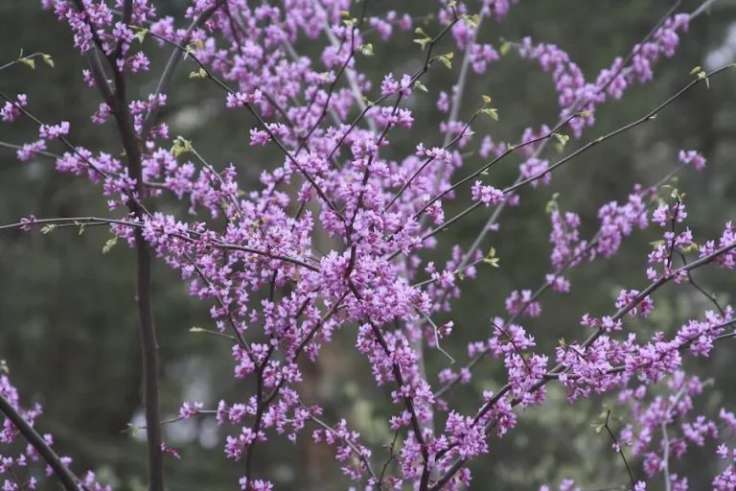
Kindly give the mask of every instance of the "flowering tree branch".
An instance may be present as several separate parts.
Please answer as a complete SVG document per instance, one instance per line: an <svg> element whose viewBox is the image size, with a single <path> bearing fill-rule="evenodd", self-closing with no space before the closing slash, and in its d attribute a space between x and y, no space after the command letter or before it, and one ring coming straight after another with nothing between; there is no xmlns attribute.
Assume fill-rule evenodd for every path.
<svg viewBox="0 0 736 491"><path fill-rule="evenodd" d="M707 356L715 342L732 336L733 309L695 280L691 272L710 263L729 271L736 270L736 229L727 222L720 236L696 243L691 227L680 225L688 218L685 199L670 179L683 168L703 169L707 160L695 150L680 150L678 166L652 187L634 186L626 201L601 205L595 235L583 238L580 214L562 208L556 193L548 203L550 266L537 290L512 290L504 300L505 313L492 318L487 336L468 344L466 359L445 339L453 333L455 300L480 266L501 267L496 251L478 252L488 232L499 224L503 210L533 190L541 194L559 168L597 146L645 124L701 82L707 85L731 65L708 72L696 67L688 84L640 117L594 139L582 139L602 104L620 99L631 86L651 81L657 62L674 55L691 22L704 10L678 14L678 0L639 43L590 78L559 46L526 38L494 47L480 30L502 20L517 1L442 1L425 16L413 16L367 2L326 2L258 3L209 0L190 2L181 29L173 17L161 17L149 0L121 0L114 8L98 0L43 0L70 29L76 47L88 62L82 80L100 93L100 103L90 120L99 126L112 119L120 155L72 144L69 121L47 124L29 110L27 94L2 95L1 121L32 120L39 139L23 144L0 141L23 162L39 157L54 160L55 170L85 178L99 186L111 212L64 218L23 217L0 230L104 227L135 250L150 490L164 490L163 455L176 452L162 440L161 424L204 414L202 402L184 401L177 418L160 421L158 348L151 308L151 262L156 258L178 272L193 297L208 304L214 329L197 329L231 344L233 376L243 390L211 411L224 434L225 457L242 463L238 484L243 491L270 491L273 487L259 461L260 449L284 433L293 442L311 424L313 441L333 447L343 475L372 489L461 490L471 485L470 462L488 453L492 434L503 436L515 427L520 409L546 403L546 383L557 381L572 401L616 390L625 402L636 379L644 389L666 381L686 399L699 395L699 383L682 372L682 355ZM545 292L570 293L570 275L580 264L616 255L633 231L661 227L646 260L647 289L621 289L611 315L583 314L580 324L593 332L581 342L561 343L553 353L544 353L523 323L542 314ZM299 397L307 364L316 363L339 329L355 335L354 353L365 358L377 387L387 387L392 410L386 424L393 438L378 462L344 417L329 425L323 417L323 400L307 407ZM189 80L206 80L228 110L246 110L250 147L273 146L277 152L247 154L266 161L255 188L243 189L240 170L182 136L173 136L161 111L173 90L174 71L186 60L193 68ZM514 144L494 141L499 114L487 94L469 117L459 118L473 83L511 49L550 75L557 91L558 124L527 128ZM683 285L715 307L681 326L672 341L659 332L638 341L631 329L621 336L626 316L647 317L654 309L654 293L667 284ZM437 90L438 135L421 136L412 152L404 150L416 117L414 108L427 102L430 69L439 66L452 70L456 56L463 59L448 91ZM466 416L448 397L450 389L471 381L482 358L503 365L507 381L497 392L485 391L475 410ZM393 49L390 39L413 32L411 41L419 47L415 66L405 74L385 73L378 81L364 71L364 59ZM637 467L644 443L623 452L635 431L626 425L617 436L605 419L604 427L626 466L633 490L644 490ZM492 208L489 219L466 251L442 233L479 208ZM148 52L158 44L168 59L149 94L134 78L152 69ZM498 164L519 157L518 177L498 188L483 181ZM714 433L712 424L696 421L683 430L695 444ZM37 53L0 65L2 73L50 59ZM654 432L668 442L676 435L666 411ZM494 121L491 133L475 144L482 116ZM441 240L453 247L442 265L433 250ZM555 162L543 156L550 142L563 154ZM646 459L641 463L649 479L660 469ZM713 482L727 482L735 471L727 466ZM84 486L101 490L93 474L87 473ZM435 371L427 357L441 356L444 363ZM186 204L188 216L182 219L175 202ZM463 171L476 153L483 162ZM633 407L633 422L648 425ZM668 446L662 454L670 478ZM5 378L0 388L14 394ZM582 142L564 154L570 141Z"/></svg>
<svg viewBox="0 0 736 491"><path fill-rule="evenodd" d="M24 419L7 399L0 394L0 410L13 424L21 433L26 440L42 457L53 470L55 475L66 490L71 491L76 491L82 489L79 485L80 480L76 477L62 461L62 460L37 431Z"/></svg>

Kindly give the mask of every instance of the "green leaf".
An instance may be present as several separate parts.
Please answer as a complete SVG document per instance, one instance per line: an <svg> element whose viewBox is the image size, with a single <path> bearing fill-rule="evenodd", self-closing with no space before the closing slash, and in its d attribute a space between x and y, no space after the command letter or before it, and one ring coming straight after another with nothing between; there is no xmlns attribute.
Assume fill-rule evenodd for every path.
<svg viewBox="0 0 736 491"><path fill-rule="evenodd" d="M504 56L509 53L512 47L512 43L508 41L504 41L500 46L499 49L499 53L503 56Z"/></svg>
<svg viewBox="0 0 736 491"><path fill-rule="evenodd" d="M570 138L568 135L560 133L554 133L554 136L557 141L556 148L559 153L563 152L566 145L569 142Z"/></svg>
<svg viewBox="0 0 736 491"><path fill-rule="evenodd" d="M499 119L498 112L497 108L490 107L492 100L491 96L485 95L485 94L480 97L482 97L483 105L479 112L487 116L496 121L500 120Z"/></svg>
<svg viewBox="0 0 736 491"><path fill-rule="evenodd" d="M580 117L587 118L591 116L593 114L591 110L585 110L578 113Z"/></svg>
<svg viewBox="0 0 736 491"><path fill-rule="evenodd" d="M42 57L43 60L49 67L54 68L55 66L54 61L51 55L44 53L43 52Z"/></svg>
<svg viewBox="0 0 736 491"><path fill-rule="evenodd" d="M441 55L437 58L444 64L446 68L451 69L452 69L452 61L454 57L454 53L453 52L449 52L449 53L442 55Z"/></svg>
<svg viewBox="0 0 736 491"><path fill-rule="evenodd" d="M413 42L419 44L423 51L425 49L427 44L432 40L428 38L426 39L417 38L413 40Z"/></svg>
<svg viewBox="0 0 736 491"><path fill-rule="evenodd" d="M24 57L17 60L21 63L25 65L34 70L35 70L35 60L32 58L26 57Z"/></svg>
<svg viewBox="0 0 736 491"><path fill-rule="evenodd" d="M176 157L178 157L183 154L191 152L193 148L191 142L192 141L187 140L180 136L179 136L174 140L174 144L171 149L171 153Z"/></svg>
<svg viewBox="0 0 736 491"><path fill-rule="evenodd" d="M479 26L481 19L481 18L479 14L475 14L473 15L467 15L463 16L463 19L466 24L472 28L475 29Z"/></svg>
<svg viewBox="0 0 736 491"><path fill-rule="evenodd" d="M147 28L138 27L133 29L135 30L134 38L138 40L141 44L143 43L148 32L149 32Z"/></svg>
<svg viewBox="0 0 736 491"><path fill-rule="evenodd" d="M705 80L705 84L707 89L710 89L710 83L706 73L705 72L701 72L699 75L699 78Z"/></svg>
<svg viewBox="0 0 736 491"><path fill-rule="evenodd" d="M41 233L44 234L48 234L52 232L56 227L56 225L54 224L50 224L43 226L41 229Z"/></svg>
<svg viewBox="0 0 736 491"><path fill-rule="evenodd" d="M102 251L103 254L108 254L117 243L118 239L118 236L114 236L109 239L106 242L103 246Z"/></svg>
<svg viewBox="0 0 736 491"><path fill-rule="evenodd" d="M695 242L689 243L686 247L682 248L682 252L685 253L697 252L699 250L700 246Z"/></svg>
<svg viewBox="0 0 736 491"><path fill-rule="evenodd" d="M695 66L690 72L691 75L696 75L698 79L706 81L705 82L706 86L709 90L710 84L708 76L706 71L699 66Z"/></svg>
<svg viewBox="0 0 736 491"><path fill-rule="evenodd" d="M486 255L483 260L483 262L490 265L495 268L500 268L500 259L496 255L496 251L494 247L491 247Z"/></svg>
<svg viewBox="0 0 736 491"><path fill-rule="evenodd" d="M560 133L554 133L554 136L561 145L566 145L570 138L568 135Z"/></svg>
<svg viewBox="0 0 736 491"><path fill-rule="evenodd" d="M189 77L191 79L204 79L208 77L207 73L205 69L200 67L199 69L194 71L190 72Z"/></svg>
<svg viewBox="0 0 736 491"><path fill-rule="evenodd" d="M348 27L352 27L357 23L357 19L351 16L350 12L348 10L344 10L340 12L340 14L343 20L343 24Z"/></svg>
<svg viewBox="0 0 736 491"><path fill-rule="evenodd" d="M417 27L414 32L420 37L414 39L413 42L419 44L422 49L425 49L427 45L431 42L432 38L420 27Z"/></svg>
<svg viewBox="0 0 736 491"><path fill-rule="evenodd" d="M367 43L361 47L361 53L365 56L373 56L374 54L374 49L372 43Z"/></svg>
<svg viewBox="0 0 736 491"><path fill-rule="evenodd" d="M428 88L419 80L416 80L414 84L414 85L417 89L422 91L426 93L428 92Z"/></svg>
<svg viewBox="0 0 736 491"><path fill-rule="evenodd" d="M479 111L483 114L489 117L495 121L499 120L498 110L495 108L483 108Z"/></svg>

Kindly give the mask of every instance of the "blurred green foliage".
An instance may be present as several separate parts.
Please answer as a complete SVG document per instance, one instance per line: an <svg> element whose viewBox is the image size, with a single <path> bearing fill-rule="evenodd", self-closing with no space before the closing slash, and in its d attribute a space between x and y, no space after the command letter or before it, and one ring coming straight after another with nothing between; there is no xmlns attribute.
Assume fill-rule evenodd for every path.
<svg viewBox="0 0 736 491"><path fill-rule="evenodd" d="M141 423L140 369L134 300L134 256L122 243L102 255L108 233L90 227L81 236L74 230L56 230L52 234L4 232L0 236L0 358L6 359L25 401L38 400L46 408L41 430L56 434L58 448L75 457L75 468L94 468L119 489L141 490L145 479L144 444L128 426ZM500 232L491 234L485 247L493 245L502 261L499 269L481 265L478 279L464 283L464 296L445 318L455 320L456 332L443 346L462 361L466 342L488 336L490 316L503 313L503 300L511 289L537 287L549 265L547 201L557 191L561 208L579 211L587 232L596 228L596 209L608 200L624 200L635 182L652 183L674 166L678 148L698 148L710 161L704 174L685 173L679 187L690 196L690 219L700 237L714 235L735 213L736 173L731 159L736 141L735 76L725 75L706 88L697 88L675 103L656 120L590 151L554 175L551 187L522 194L522 205L504 213ZM475 489L535 489L542 483L573 476L589 489L625 483L627 477L608 440L590 429L605 400L590 400L570 407L559 388L551 388L547 405L523 413L519 428L503 440L491 439L491 455L473 464ZM0 74L0 90L6 93L28 92L32 110L46 120L70 119L74 142L115 153L120 150L111 126L91 127L89 117L100 101L80 83L83 60L71 47L70 34L34 1L6 0L0 4L0 63L15 58L19 49L51 53L56 69L16 67ZM671 3L657 0L553 0L545 2L521 1L502 25L485 24L480 39L499 45L501 39L517 40L526 35L562 46L590 77L641 39ZM154 303L162 355L162 412L175 415L181 400L199 399L212 408L221 397L237 401L252 390L233 382L228 344L217 338L188 331L193 326L211 327L206 306L189 298L181 281L162 264L155 265ZM353 350L355 329L343 328L315 366L305 367L304 398L324 404L328 421L345 415L383 460L391 435L385 422L393 410L384 391L373 387L366 361ZM246 144L251 121L223 112L223 95L204 81L187 79L188 67L181 67L164 116L175 134L186 135L211 162L235 162L247 189L277 155L268 150L255 152ZM611 309L617 288L645 285L643 267L652 235L636 234L613 261L598 261L571 274L575 293L546 297L543 317L526 323L549 353L561 337L572 339L583 335L577 321L584 312L601 314ZM501 122L485 121L475 129L479 138L490 131L495 140L515 140L526 126L556 121L556 98L548 75L508 54L481 79L471 78L461 113L466 118L481 104L481 94L492 94ZM7 223L33 212L38 217L88 215L106 212L98 189L79 179L57 175L47 160L18 165L12 152L0 148L0 223ZM689 81L689 71L722 45L736 21L734 2L723 0L692 25L676 57L657 66L655 82L631 90L623 102L601 108L597 127L586 134L585 141L633 119ZM213 420L206 418L167 426L168 442L181 450L182 461L167 460L169 490L232 489L243 466L225 460ZM313 445L305 432L294 445L281 438L257 453L258 474L271 478L284 490L346 489L330 449ZM454 84L459 62L451 71L437 65L424 82L431 94L411 101L417 123L415 129L392 136L394 158L410 153L418 141L430 146L442 141L436 130L443 117L433 106L438 91ZM702 305L702 299L685 290L670 288L657 295L658 314L640 325L641 332L668 331ZM390 69L400 75L421 62L419 48L406 36L399 47L374 43L374 56L361 59L361 66L376 79ZM689 361L687 366L715 377L717 384L702 400L704 412L735 401L733 362L727 345L701 367ZM469 412L478 405L480 391L503 384L501 366L484 360L473 383L450 394L450 400ZM480 211L443 235L435 259L443 262L453 241L468 246L488 216ZM714 472L710 448L673 465L696 476L692 489L704 489ZM709 289L724 292L720 299L728 301L734 286L723 274L698 273ZM25 124L0 127L0 140L20 143L30 140L34 129ZM148 94L169 50L154 50L153 70L135 89ZM506 184L515 178L516 166L510 161L497 168L489 180ZM428 371L432 375L449 363L440 353L428 353ZM161 12L180 13L185 1L157 1ZM390 2L376 0L369 5L369 14L391 8ZM425 1L403 1L409 10L424 13ZM685 1L682 10L694 9L700 2ZM318 47L304 45L305 54Z"/></svg>

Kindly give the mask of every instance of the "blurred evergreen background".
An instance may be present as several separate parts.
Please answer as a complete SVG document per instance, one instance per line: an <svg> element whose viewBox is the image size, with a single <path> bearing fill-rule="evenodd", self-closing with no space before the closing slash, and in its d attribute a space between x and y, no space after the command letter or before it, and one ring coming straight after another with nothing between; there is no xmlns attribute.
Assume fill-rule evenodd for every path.
<svg viewBox="0 0 736 491"><path fill-rule="evenodd" d="M56 447L75 458L74 469L93 468L117 489L140 490L146 480L143 439L128 430L129 424L141 424L140 366L134 296L134 254L121 243L104 256L101 250L109 235L105 230L90 228L82 236L70 228L49 233L0 232L0 358L6 360L24 401L39 400L45 409L40 428L57 436ZM481 267L477 280L463 284L465 294L451 313L457 330L444 347L458 359L464 359L466 342L488 336L490 316L503 314L503 300L512 289L537 288L549 267L549 222L544 205L558 191L560 207L580 212L587 234L595 231L597 209L608 200L625 200L634 183L652 184L675 165L678 148L698 148L710 161L705 173L683 172L679 187L689 195L689 220L700 239L718 234L724 222L735 217L736 173L732 156L736 147L736 77L728 73L686 94L655 120L586 153L553 175L552 185L535 192L523 191L521 206L505 211L499 233L492 233L485 246L494 245L501 259L501 269ZM590 428L609 399L594 399L571 407L557 388L550 388L548 404L521 414L519 427L503 440L491 440L491 454L473 463L474 489L521 490L573 476L588 490L626 483L626 473L605 435ZM100 102L96 93L83 87L80 73L85 61L71 48L71 34L34 0L0 1L0 63L16 58L19 50L49 52L57 68L38 67L35 72L21 66L0 73L0 91L29 94L30 109L46 121L70 120L73 142L114 153L120 152L112 124L93 128L88 118ZM517 5L503 24L485 23L479 39L496 44L528 35L563 47L590 78L644 36L673 2L660 0L526 0ZM230 346L218 338L188 332L192 326L211 327L206 305L189 298L179 278L161 264L155 264L154 305L162 358L162 411L175 416L181 400L200 400L212 409L220 399L239 400L253 388L233 383ZM254 151L247 146L250 121L224 112L223 95L210 83L188 79L189 65L179 69L164 116L174 135L185 135L212 163L237 165L246 189L255 185L258 172L280 157L270 151ZM345 416L382 460L391 435L385 422L393 411L385 394L372 384L366 360L353 350L355 329L345 327L322 355L318 366L305 366L304 398L325 405L327 421ZM659 63L653 83L631 89L623 102L601 107L597 126L585 135L584 142L639 116L689 81L691 68L732 62L736 53L736 1L721 0L692 24L674 59ZM640 288L646 284L643 270L653 231L635 234L612 261L599 260L572 273L573 294L545 296L543 317L525 322L548 353L560 338L576 339L584 335L577 323L584 311L599 315L610 311L619 287ZM501 114L501 123L482 122L476 129L478 139L489 132L495 140L516 140L525 126L555 123L558 111L551 78L511 53L469 84L461 114L465 119L480 104L480 94L492 94ZM50 161L39 159L21 166L11 151L0 149L0 223L11 223L30 213L43 217L106 214L99 189L81 179L55 174ZM166 426L167 442L181 451L182 461L166 460L169 490L233 490L243 465L225 460L217 426L210 416ZM348 487L336 468L332 449L310 443L309 430L294 445L279 437L257 452L258 474L287 490L336 490ZM437 92L454 84L459 61L451 72L437 65L425 79L431 95L410 100L417 122L415 129L392 134L396 159L410 152L419 141L430 147L442 141L437 128L443 117L434 106ZM716 379L701 401L703 412L714 415L720 405L736 403L733 343L719 347L714 357L699 364L688 361L686 367ZM703 299L685 288L668 288L656 296L657 314L635 326L644 336L656 330L673 331L680 321L704 308ZM375 57L359 61L376 80L389 70L399 75L418 65L422 55L409 34L401 34L400 49L375 43ZM485 360L471 385L453 391L449 400L470 413L478 404L481 390L503 385L503 371L497 362ZM717 469L712 448L708 447L672 464L673 472L694 476L691 489L705 489ZM487 219L487 210L470 216L442 237L435 259L446 258L450 242L468 246ZM697 277L727 303L733 293L733 278L713 272L699 272ZM369 16L392 8L426 14L427 2L371 0ZM0 140L17 143L33 140L35 128L25 123L0 126ZM139 95L149 94L169 51L155 49L151 72L140 79ZM490 182L507 184L516 177L517 160L497 166ZM156 1L160 12L178 16L188 3L182 0ZM432 375L449 362L434 352L427 357ZM686 0L680 10L693 11L701 2ZM481 160L477 156L466 160L474 169ZM315 51L318 45L303 45L303 53ZM165 205L186 212L180 204Z"/></svg>

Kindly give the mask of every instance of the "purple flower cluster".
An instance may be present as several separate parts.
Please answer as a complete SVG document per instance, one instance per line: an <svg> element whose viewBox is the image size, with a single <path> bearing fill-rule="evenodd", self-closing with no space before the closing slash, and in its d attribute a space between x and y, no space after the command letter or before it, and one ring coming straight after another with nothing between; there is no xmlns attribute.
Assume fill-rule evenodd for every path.
<svg viewBox="0 0 736 491"><path fill-rule="evenodd" d="M332 447L344 475L371 488L462 489L473 477L464 463L490 452L489 433L502 437L517 425L517 409L544 404L547 382L561 383L571 401L617 390L622 401L635 404L637 426L626 430L621 442L637 449L650 476L660 472L662 457L647 438L658 424L690 413L686 403L703 385L681 373L683 355L708 356L719 338L732 332L733 311L728 307L691 319L669 337L663 331L639 336L628 330L629 316L648 317L655 308L653 292L667 282L684 283L691 269L708 264L736 270L736 230L728 223L719 238L698 245L693 238L682 199L652 205L659 189L636 186L623 204L614 200L599 207L597 233L583 239L580 214L550 205L551 266L540 289L515 289L506 295L504 315L485 325L483 339L467 346L471 361L458 369L445 368L427 375L424 357L435 354L453 360L441 345L456 327L452 319L437 324L432 317L452 313L452 301L461 295L461 281L476 278L478 265L500 266L494 250L486 254L454 244L446 261L428 259L444 229L474 209L518 204L522 185L541 193L557 166L541 155L549 139L568 140L561 130L568 126L577 139L594 121L595 109L609 99L619 99L632 84L650 81L656 61L673 55L690 17L680 14L666 20L625 62L618 58L591 83L569 55L553 44L522 40L517 51L552 74L558 95L561 124L524 130L518 145L495 142L489 134L478 143L478 154L497 157L482 169L456 179L475 146L473 124L479 113L499 117L486 96L481 109L467 122L458 121L465 78L486 72L501 57L492 45L475 41L483 20L501 21L515 1L485 0L476 14L471 3L441 1L431 36L420 26L414 39L427 53L423 63L399 76L388 72L376 84L360 71L361 59L387 47L392 36L405 36L415 22L408 14L394 11L359 19L350 0L263 2L194 0L185 13L191 28L178 27L175 18L160 17L149 0L126 2L44 0L42 4L68 25L81 54L95 50L118 81L111 83L92 67L81 75L85 84L103 96L91 118L96 125L113 120L125 142L133 142L120 157L71 144L69 122L39 126L39 139L18 149L18 158L25 162L58 145L66 149L55 158L56 170L99 182L110 209L131 211L109 221L112 233L132 246L139 240L182 277L191 296L208 304L215 328L232 342L232 373L243 393L236 401L220 401L213 413L224 434L224 457L247 464L237 482L242 490L271 490L274 484L253 474L250 461L257 448L282 435L294 442L313 423L312 441ZM235 163L208 161L191 141L173 135L155 118L166 104L168 87L123 102L107 93L149 67L148 44L155 49L169 47L194 68L189 77L223 90L221 106L252 121L242 145L273 147L280 155L263 167L256 189L242 189L243 171ZM353 332L355 353L367 361L376 386L385 387L393 406L386 427L402 437L391 454L387 474L377 474L371 463L375 456L345 418L332 426L322 420L321 401L304 403L300 394L306 364L319 362L320 352L340 330ZM664 228L648 259L649 287L621 288L610 314L583 314L581 325L588 339L562 343L550 354L539 349L529 326L520 324L542 315L541 295L547 290L570 293L569 271L591 260L612 258L635 231L647 229L652 222ZM436 107L449 117L435 135L407 152L393 142L410 137L415 119L411 102L423 97L425 73L451 64L455 56L431 51L448 38L464 57L456 87L438 93ZM463 415L445 395L456 383L469 383L474 368L484 356L503 366L507 384L484 393L475 412ZM703 416L689 419L671 439L672 455L716 437L713 422ZM517 150L523 157L515 183L505 187L480 180L495 162ZM688 392L676 401L641 403L650 386L669 378ZM28 109L28 97L21 95L3 105L0 116L4 122L17 121ZM183 402L178 420L205 414L203 402ZM700 171L706 160L695 151L682 151L679 161ZM444 204L470 197L466 211L447 219ZM735 473L731 463L717 479L724 490ZM680 266L672 257L695 253L699 258ZM29 216L19 226L29 230L43 221ZM5 397L18 401L14 391L5 380ZM314 58L299 52L307 41ZM7 439L18 437L6 424ZM38 412L23 413L32 422Z"/></svg>
<svg viewBox="0 0 736 491"><path fill-rule="evenodd" d="M2 427L0 431L0 481L3 491L39 490L44 477L53 475L53 469L45 463L35 447L25 441L19 430L8 417L4 417L2 421ZM21 405L19 393L6 374L2 374L0 378L0 397L7 401L28 424L33 427L42 414L42 408L37 402L30 407L25 407ZM80 481L80 486L89 491L112 491L111 487L98 483L93 472L89 470ZM42 435L45 442L49 447L54 445L53 435L47 433ZM61 457L61 461L67 466L71 466L73 460L68 457Z"/></svg>

